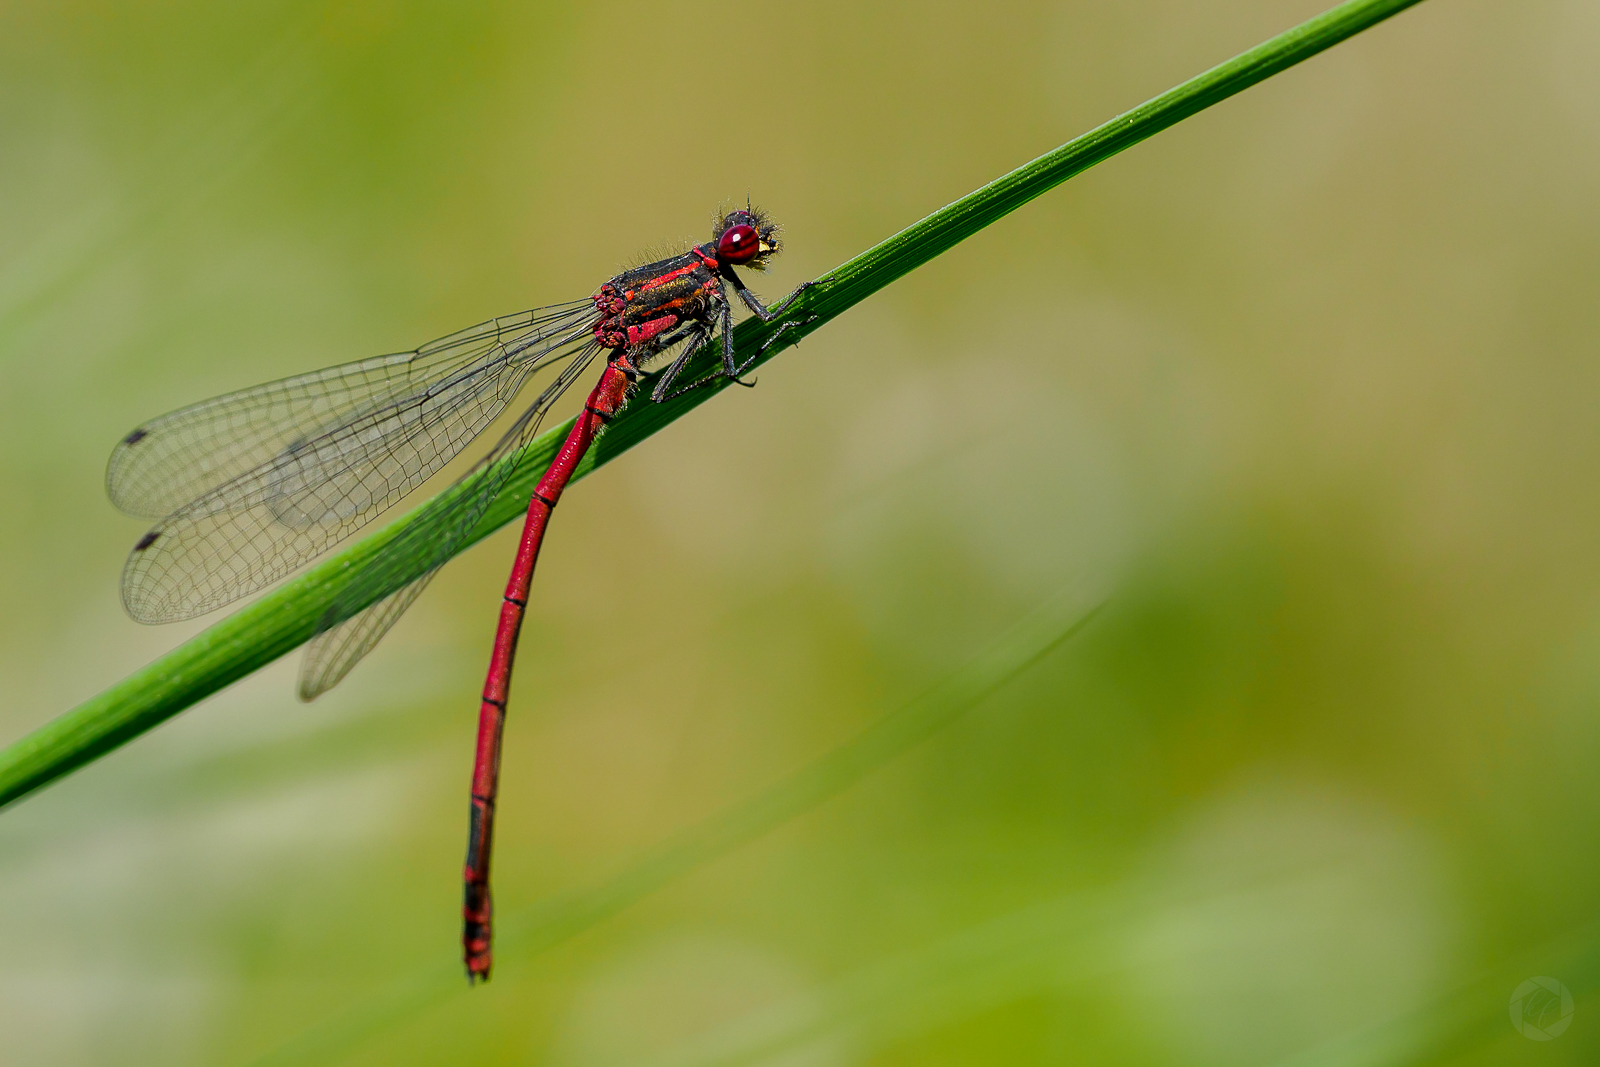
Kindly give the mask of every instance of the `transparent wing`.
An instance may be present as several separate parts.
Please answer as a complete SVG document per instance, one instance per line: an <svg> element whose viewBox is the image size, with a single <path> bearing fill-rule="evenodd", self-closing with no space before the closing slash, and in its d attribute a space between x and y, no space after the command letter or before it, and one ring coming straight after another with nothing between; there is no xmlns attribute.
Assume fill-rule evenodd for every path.
<svg viewBox="0 0 1600 1067"><path fill-rule="evenodd" d="M336 685L385 635L467 537L520 466L523 446L535 437L547 411L588 366L599 349L592 344L575 355L488 455L454 485L421 507L415 520L351 581L323 614L324 631L310 642L301 674L300 698L309 701ZM364 608L356 607L419 566L427 568L422 576Z"/></svg>
<svg viewBox="0 0 1600 1067"><path fill-rule="evenodd" d="M107 488L120 508L142 514L179 504L138 543L123 570L123 601L132 617L150 623L201 615L274 582L352 533L429 478L497 417L533 373L592 348L590 301L490 321L405 354L362 361L230 394L167 415L130 434L112 455Z"/></svg>
<svg viewBox="0 0 1600 1067"><path fill-rule="evenodd" d="M359 613L314 638L308 645L300 676L298 694L301 700L308 702L332 688L376 645L420 594L438 571L434 570Z"/></svg>
<svg viewBox="0 0 1600 1067"><path fill-rule="evenodd" d="M497 348L519 346L560 335L590 314L590 301L579 301L490 320L431 342L414 351L371 358L271 382L196 403L145 423L119 442L108 463L107 490L114 505L128 513L153 519L168 516L201 496L270 461L292 446L363 412L400 401L468 369Z"/></svg>

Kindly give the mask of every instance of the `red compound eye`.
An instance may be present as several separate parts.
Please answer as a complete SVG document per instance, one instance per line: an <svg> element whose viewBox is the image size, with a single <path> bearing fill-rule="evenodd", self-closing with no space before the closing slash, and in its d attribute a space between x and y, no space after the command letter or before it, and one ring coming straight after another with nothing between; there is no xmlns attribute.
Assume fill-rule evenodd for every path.
<svg viewBox="0 0 1600 1067"><path fill-rule="evenodd" d="M724 232L718 242L717 248L718 258L726 262L737 264L749 262L757 255L759 248L759 236L755 228L746 224L739 224L731 227Z"/></svg>

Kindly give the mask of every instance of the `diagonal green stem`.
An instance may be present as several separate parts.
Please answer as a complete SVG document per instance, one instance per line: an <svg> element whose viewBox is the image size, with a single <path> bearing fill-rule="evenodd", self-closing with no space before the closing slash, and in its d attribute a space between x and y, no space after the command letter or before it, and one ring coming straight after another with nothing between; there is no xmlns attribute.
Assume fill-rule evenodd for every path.
<svg viewBox="0 0 1600 1067"><path fill-rule="evenodd" d="M1312 56L1421 1L1417 0L1350 0L1190 80L971 193L841 265L804 292L773 324L749 320L735 334L739 349L763 362L885 286L1063 181L1206 108ZM0 807L111 750L311 639L339 594L417 517L414 511L334 555L213 626L150 665L0 751ZM722 381L664 404L631 403L579 465L573 477L578 479L720 392L729 383ZM563 424L528 445L512 478L461 550L523 513L533 485L569 427ZM419 577L433 562L421 551L415 560L387 561L388 587L369 591L373 601Z"/></svg>

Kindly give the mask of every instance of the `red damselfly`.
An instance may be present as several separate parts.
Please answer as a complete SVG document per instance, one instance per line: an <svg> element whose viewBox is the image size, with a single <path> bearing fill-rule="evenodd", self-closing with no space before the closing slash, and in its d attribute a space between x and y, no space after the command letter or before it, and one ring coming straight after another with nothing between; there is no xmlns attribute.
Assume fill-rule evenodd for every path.
<svg viewBox="0 0 1600 1067"><path fill-rule="evenodd" d="M707 244L615 275L589 298L491 320L407 352L340 365L202 401L148 422L126 436L111 455L106 482L112 502L128 513L161 520L135 545L123 570L122 599L130 616L148 624L192 618L262 589L347 537L421 485L495 420L533 377L548 373L549 383L456 489L437 496L331 604L307 650L298 693L308 701L332 687L380 640L456 550L500 492L547 412L602 352L605 366L568 436L533 491L500 615L482 699L472 783L469 841L464 875L463 952L470 981L488 977L491 966L490 859L502 736L514 656L537 554L550 515L574 469L597 435L645 378L645 364L675 355L649 386L657 402L745 370L735 361L729 288L752 313L770 322L805 286L769 309L745 285L734 268L762 269L780 250L778 228L763 212L749 207L720 217ZM698 379L673 388L704 343L720 344L721 367ZM421 557L428 564L421 576L394 590L396 569Z"/></svg>

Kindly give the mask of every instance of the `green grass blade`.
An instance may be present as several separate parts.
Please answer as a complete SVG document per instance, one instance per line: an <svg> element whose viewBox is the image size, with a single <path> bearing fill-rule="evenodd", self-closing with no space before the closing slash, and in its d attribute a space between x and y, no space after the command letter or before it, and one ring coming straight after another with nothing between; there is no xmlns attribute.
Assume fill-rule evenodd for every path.
<svg viewBox="0 0 1600 1067"><path fill-rule="evenodd" d="M1188 117L1322 51L1403 10L1421 0L1350 0L1192 79L952 203L825 275L774 323L745 322L735 335L741 353L754 354L770 341L759 364L870 295L1061 182ZM111 750L307 641L352 578L417 518L414 511L325 560L117 684L0 751L0 807ZM720 392L725 382L664 404L630 403L576 470L578 479ZM464 544L463 549L522 513L536 479L568 428L560 425L527 446L516 474ZM420 555L405 566L388 566L390 587L372 591L373 601L419 576L431 561Z"/></svg>

